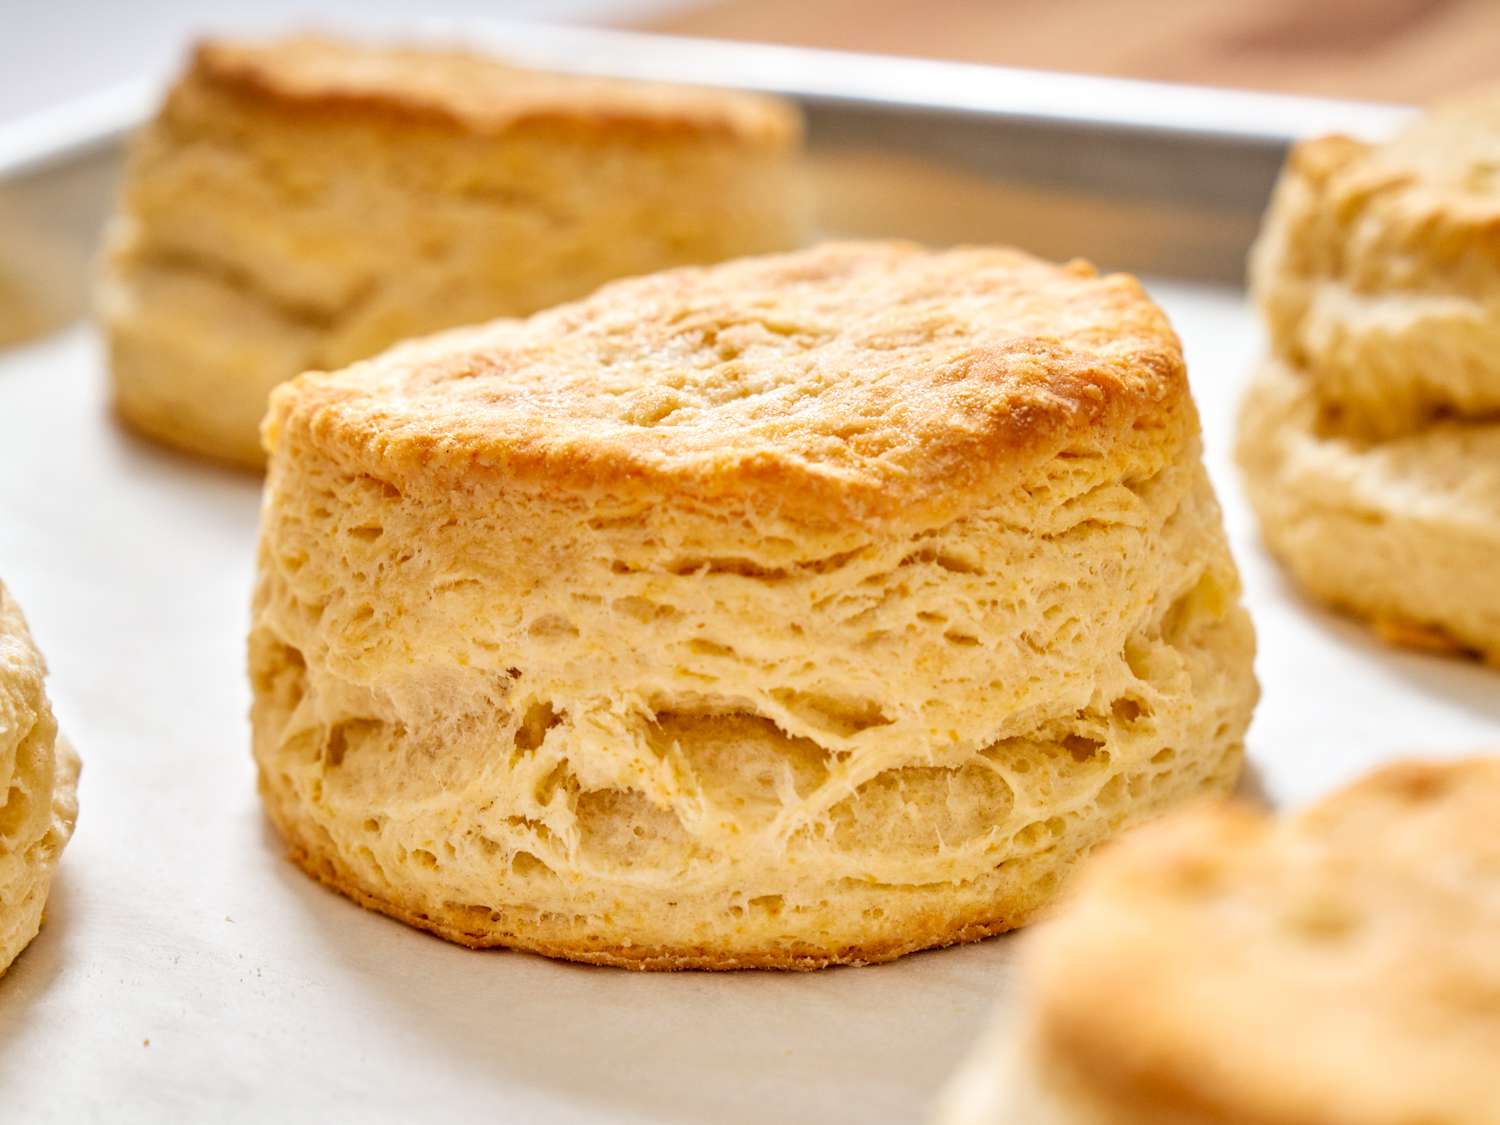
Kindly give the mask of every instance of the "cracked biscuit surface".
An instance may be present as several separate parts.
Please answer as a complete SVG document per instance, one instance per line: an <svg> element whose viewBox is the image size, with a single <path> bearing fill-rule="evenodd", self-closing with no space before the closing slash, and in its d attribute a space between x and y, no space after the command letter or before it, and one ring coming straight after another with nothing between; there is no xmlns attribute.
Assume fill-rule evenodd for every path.
<svg viewBox="0 0 1500 1125"><path fill-rule="evenodd" d="M1495 1068L1500 1046L1500 845L1492 828L1500 802L1500 757L1480 757L1447 763L1402 763L1382 769L1294 817L1281 820L1235 805L1188 811L1134 832L1088 865L1056 922L1032 934L1023 961L1021 1006L990 1033L947 1094L937 1120L944 1125L1367 1125L1493 1125L1500 1120Z"/></svg>
<svg viewBox="0 0 1500 1125"><path fill-rule="evenodd" d="M1268 545L1308 593L1369 620L1393 643L1500 658L1500 586L1487 579L1500 539L1500 172L1500 91L1492 89L1439 105L1381 146L1334 136L1300 143L1287 162L1250 262L1253 292L1269 329L1272 352L1251 381L1242 412L1238 456Z"/></svg>
<svg viewBox="0 0 1500 1125"><path fill-rule="evenodd" d="M577 304L408 344L336 374L307 374L276 391L264 433L271 451L250 649L255 750L266 805L302 867L361 902L470 946L501 945L634 968L809 967L879 960L1016 927L1042 906L1078 856L1116 829L1190 795L1232 786L1253 701L1252 637L1201 454L1178 340L1135 280L989 248L934 253L898 243L840 245L615 283Z"/></svg>
<svg viewBox="0 0 1500 1125"><path fill-rule="evenodd" d="M306 369L342 366L403 338L502 315L521 315L581 296L613 278L797 245L803 234L804 199L794 170L802 129L792 106L752 95L538 73L458 52L371 47L308 37L260 42L207 41L133 147L117 218L109 231L99 298L118 411L135 429L191 452L254 466L263 461L258 432L270 388Z"/></svg>
<svg viewBox="0 0 1500 1125"><path fill-rule="evenodd" d="M44 689L45 666L18 607L4 585L0 583L0 976L38 933L56 864L73 831L77 810L78 757L60 735Z"/></svg>

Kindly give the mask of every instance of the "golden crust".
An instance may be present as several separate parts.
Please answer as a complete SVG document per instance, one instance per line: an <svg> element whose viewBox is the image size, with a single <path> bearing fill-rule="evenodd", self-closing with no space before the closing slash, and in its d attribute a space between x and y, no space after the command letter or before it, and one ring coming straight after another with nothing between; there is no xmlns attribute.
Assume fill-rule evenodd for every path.
<svg viewBox="0 0 1500 1125"><path fill-rule="evenodd" d="M1084 262L1057 267L1012 250L971 248L936 253L901 243L849 243L618 282L573 305L416 342L334 375L311 373L277 390L263 435L273 451L293 434L391 478L502 479L708 497L753 493L774 507L840 519L851 513L894 514L940 506L943 490L985 490L1070 447L1089 455L1152 440L1179 449L1197 431L1180 346L1165 316L1127 275L1100 276Z"/></svg>
<svg viewBox="0 0 1500 1125"><path fill-rule="evenodd" d="M1500 1054L1500 959L1500 839L1492 829L1500 802L1500 757L1443 763L1407 762L1384 768L1285 822L1236 806L1204 808L1138 831L1102 855L1079 879L1074 900L1053 928L1032 940L1024 967L1028 1004L1011 1040L1024 1045L1023 1081L1051 1111L1048 1116L950 1116L955 1123L1048 1121L1049 1125L1249 1123L1253 1125L1394 1125L1415 1121L1492 1125L1496 1118L1494 1061Z"/></svg>
<svg viewBox="0 0 1500 1125"><path fill-rule="evenodd" d="M864 966L887 963L913 952L975 942L1024 926L1037 906L1002 917L983 920L952 919L933 909L918 917L901 939L847 945L835 951L809 946L805 952L770 944L761 949L729 954L710 945L690 946L621 945L604 935L583 939L559 926L553 934L529 921L519 923L502 918L480 930L458 918L417 910L371 894L356 877L342 870L336 858L326 853L314 853L295 843L288 849L288 859L305 873L363 907L472 950L510 949L568 961L646 972L768 970L808 972L836 966Z"/></svg>
<svg viewBox="0 0 1500 1125"><path fill-rule="evenodd" d="M392 121L451 127L487 137L530 126L558 126L612 131L682 132L722 136L749 145L787 146L799 140L801 121L789 103L751 94L651 83L552 74L506 65L491 58L462 51L362 46L310 34L263 41L207 40L196 47L185 83L199 83L255 99L262 107L281 106L289 112L376 116Z"/></svg>

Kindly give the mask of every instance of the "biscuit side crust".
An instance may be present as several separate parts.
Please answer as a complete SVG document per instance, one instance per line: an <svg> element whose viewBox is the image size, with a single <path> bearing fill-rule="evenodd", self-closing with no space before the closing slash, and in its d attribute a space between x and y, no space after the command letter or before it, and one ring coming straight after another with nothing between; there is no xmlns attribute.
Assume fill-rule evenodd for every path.
<svg viewBox="0 0 1500 1125"><path fill-rule="evenodd" d="M438 914L372 893L360 878L342 869L336 853L315 852L300 844L285 819L272 815L289 844L288 859L306 874L368 909L473 950L507 949L577 962L640 971L729 971L755 969L813 971L838 965L861 966L885 963L914 952L977 941L1023 926L1041 905L1041 895L1033 893L1031 903L1012 902L1010 915L996 918L994 905L987 905L984 918L966 921L952 914L949 904L936 902L918 909L911 918L892 919L906 925L900 937L828 948L809 944L804 950L768 931L758 944L743 931L717 934L701 944L621 944L601 928L595 934L565 918L539 921L530 911L513 918L497 909L484 921L458 913Z"/></svg>

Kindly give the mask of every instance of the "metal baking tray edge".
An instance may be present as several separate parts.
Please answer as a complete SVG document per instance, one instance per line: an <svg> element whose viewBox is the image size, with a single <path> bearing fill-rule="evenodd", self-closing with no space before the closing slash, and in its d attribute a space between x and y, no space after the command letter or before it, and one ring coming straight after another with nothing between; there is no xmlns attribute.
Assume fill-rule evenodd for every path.
<svg viewBox="0 0 1500 1125"><path fill-rule="evenodd" d="M548 25L425 22L404 38L485 47L519 63L567 71L724 86L786 95L802 105L809 123L812 172L823 230L843 235L907 235L927 242L1012 241L1049 257L1072 256L1083 246L1106 268L1234 283L1286 146L1299 134L1333 131L1380 136L1409 111L1399 107L780 46L727 43ZM124 137L149 114L169 76L153 74L0 127L0 249L11 276L29 277L52 322L80 313L91 249L71 238L82 210L104 215Z"/></svg>

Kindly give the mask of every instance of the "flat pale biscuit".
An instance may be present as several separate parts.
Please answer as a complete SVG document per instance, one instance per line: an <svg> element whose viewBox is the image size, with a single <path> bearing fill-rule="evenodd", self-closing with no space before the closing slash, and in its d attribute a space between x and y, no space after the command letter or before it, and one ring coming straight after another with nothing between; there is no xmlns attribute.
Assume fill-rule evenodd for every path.
<svg viewBox="0 0 1500 1125"><path fill-rule="evenodd" d="M1338 136L1307 140L1293 148L1251 259L1252 287L1270 329L1274 351L1311 380L1324 407L1348 433L1377 438L1412 432L1439 418L1500 419L1500 87L1439 104L1385 144L1373 145Z"/></svg>
<svg viewBox="0 0 1500 1125"><path fill-rule="evenodd" d="M254 466L264 460L257 432L271 387L307 368L342 366L406 337L502 315L520 315L582 296L607 280L671 266L790 247L802 239L805 207L795 168L802 126L787 103L746 94L544 74L457 52L377 48L313 38L261 42L206 42L133 147L117 218L110 229L99 296L119 414L138 430L189 451Z"/></svg>
<svg viewBox="0 0 1500 1125"><path fill-rule="evenodd" d="M840 245L615 283L581 303L405 345L335 375L306 375L276 391L264 434L271 452L250 646L255 750L266 805L299 864L361 902L459 942L642 968L812 967L878 960L1016 927L1041 906L1078 856L1119 827L1193 794L1232 786L1255 693L1251 632L1201 456L1179 343L1135 280L989 248L934 253L886 243Z"/></svg>
<svg viewBox="0 0 1500 1125"><path fill-rule="evenodd" d="M1409 762L1385 768L1284 821L1235 805L1197 809L1134 832L1086 867L1058 921L1033 935L1023 960L1020 1011L991 1037L950 1092L938 1120L945 1125L1492 1125L1500 1121L1500 859L1500 758L1485 757L1440 764Z"/></svg>
<svg viewBox="0 0 1500 1125"><path fill-rule="evenodd" d="M0 928L0 977L39 931L53 873L76 822L79 760L69 745L60 737L44 688L45 664L34 644L18 606L0 582Z"/></svg>
<svg viewBox="0 0 1500 1125"><path fill-rule="evenodd" d="M1422 647L1473 651L1500 663L1500 584L1495 575L1500 553L1500 424L1444 422L1400 438L1371 443L1324 431L1312 383L1279 361L1267 360L1255 374L1243 404L1238 450L1248 493L1268 545L1307 593L1373 622L1393 642Z"/></svg>

